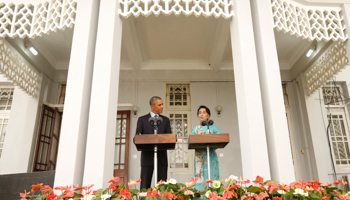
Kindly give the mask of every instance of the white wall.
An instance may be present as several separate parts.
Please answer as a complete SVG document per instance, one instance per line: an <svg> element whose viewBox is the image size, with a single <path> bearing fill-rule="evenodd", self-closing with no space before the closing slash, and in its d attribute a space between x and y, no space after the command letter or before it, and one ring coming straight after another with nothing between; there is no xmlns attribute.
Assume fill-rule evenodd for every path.
<svg viewBox="0 0 350 200"><path fill-rule="evenodd" d="M217 82L191 82L191 99L192 113L191 115L192 127L195 126L198 121L196 114L198 106L203 104L209 107L212 114L212 118L219 129L222 133L230 133L230 143L223 149L217 149L218 156L222 153L224 157L219 157L220 175L221 180L232 174L238 176L242 175L239 139L235 94L233 82L219 82L218 84L219 92L218 94L220 105L224 108L219 118L214 108L218 105L217 92ZM132 117L131 116L129 150L129 179L140 178L140 152L137 151L132 139L133 139L136 129L137 118L138 117L146 114L150 111L149 100L152 96L156 95L159 96L165 100L165 82L161 81L121 81L120 83L118 104L127 104L139 106L138 114L136 118ZM195 175L192 173L180 174L176 173L172 174L168 173L168 178L172 177L181 182L186 182ZM130 109L132 107L119 107L118 110ZM137 88L137 94L134 93Z"/></svg>
<svg viewBox="0 0 350 200"><path fill-rule="evenodd" d="M37 125L44 92L44 86L48 84L48 80L42 73L39 78L39 84L37 94L35 97L30 96L18 87L15 87L11 112L6 134L2 156L0 160L0 174L22 173L31 172L35 147L37 136Z"/></svg>

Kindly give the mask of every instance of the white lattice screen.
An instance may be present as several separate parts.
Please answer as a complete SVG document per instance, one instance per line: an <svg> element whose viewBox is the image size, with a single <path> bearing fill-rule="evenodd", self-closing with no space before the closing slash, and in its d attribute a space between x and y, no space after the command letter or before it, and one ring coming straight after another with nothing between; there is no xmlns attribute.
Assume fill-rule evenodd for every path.
<svg viewBox="0 0 350 200"><path fill-rule="evenodd" d="M308 92L309 95L313 93L338 73L343 69L349 64L349 58L348 60L346 49L343 42L339 42L334 44L331 48L322 55L320 57L313 65L306 70L305 75Z"/></svg>
<svg viewBox="0 0 350 200"><path fill-rule="evenodd" d="M27 37L32 38L46 34L52 31L56 31L59 29L71 28L74 27L76 10L77 0L48 0L48 1L34 5L29 3L25 4L21 3L16 4L12 3L0 3L0 37L18 37L22 38Z"/></svg>
<svg viewBox="0 0 350 200"><path fill-rule="evenodd" d="M233 0L173 0L175 1L167 0L120 0L121 9L119 10L120 15L126 18L132 15L137 18L140 14L146 16L153 14L157 16L160 14L168 15L172 14L179 15L183 14L187 16L192 15L209 17L213 16L217 18L222 17L226 19L233 17Z"/></svg>
<svg viewBox="0 0 350 200"><path fill-rule="evenodd" d="M294 1L282 0L271 0L273 14L274 24L274 28L279 31L288 32L292 35L298 36L311 41L314 40L320 41L322 40L327 41L331 40L336 41L347 41L348 36L345 32L345 26L343 21L344 19L340 7L322 7L306 6L298 3Z"/></svg>
<svg viewBox="0 0 350 200"><path fill-rule="evenodd" d="M3 40L5 39L0 39L0 73L10 80L15 84L32 96L35 96L38 83L38 76L39 76L38 72L31 67L27 65L23 58L13 49L9 48L8 44Z"/></svg>

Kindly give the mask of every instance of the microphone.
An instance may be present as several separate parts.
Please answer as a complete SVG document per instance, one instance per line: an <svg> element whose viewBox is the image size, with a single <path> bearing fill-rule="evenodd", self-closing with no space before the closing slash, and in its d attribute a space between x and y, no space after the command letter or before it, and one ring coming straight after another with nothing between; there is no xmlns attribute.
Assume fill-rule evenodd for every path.
<svg viewBox="0 0 350 200"><path fill-rule="evenodd" d="M156 121L157 126L160 126L162 124L163 120L163 118L159 116Z"/></svg>
<svg viewBox="0 0 350 200"><path fill-rule="evenodd" d="M154 117L150 117L148 121L151 126L154 126L155 118Z"/></svg>
<svg viewBox="0 0 350 200"><path fill-rule="evenodd" d="M213 125L214 123L214 121L213 120L209 120L208 123L208 125Z"/></svg>
<svg viewBox="0 0 350 200"><path fill-rule="evenodd" d="M206 126L207 125L207 121L205 120L201 120L200 122L201 126Z"/></svg>

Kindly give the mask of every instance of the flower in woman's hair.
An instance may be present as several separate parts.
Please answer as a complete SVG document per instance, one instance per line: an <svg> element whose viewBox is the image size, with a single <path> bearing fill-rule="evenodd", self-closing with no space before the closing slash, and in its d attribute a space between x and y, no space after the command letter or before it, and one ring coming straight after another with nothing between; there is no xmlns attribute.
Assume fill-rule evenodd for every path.
<svg viewBox="0 0 350 200"><path fill-rule="evenodd" d="M217 181L213 181L213 187L218 188L220 187L221 183L219 180L215 180Z"/></svg>

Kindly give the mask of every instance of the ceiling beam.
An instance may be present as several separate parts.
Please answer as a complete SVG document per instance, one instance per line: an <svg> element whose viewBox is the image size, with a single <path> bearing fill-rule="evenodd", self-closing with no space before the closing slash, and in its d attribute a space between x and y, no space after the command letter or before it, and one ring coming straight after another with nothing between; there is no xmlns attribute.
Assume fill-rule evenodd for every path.
<svg viewBox="0 0 350 200"><path fill-rule="evenodd" d="M135 25L135 21L133 17L129 17L123 21L123 27L124 31L123 36L123 42L125 46L129 60L134 70L135 69L139 69L141 65L141 64L144 60L144 56L142 50L137 28Z"/></svg>
<svg viewBox="0 0 350 200"><path fill-rule="evenodd" d="M229 40L229 20L227 20L220 18L218 21L212 42L210 46L208 56L209 60L209 65L213 70L217 70L219 69L225 52L226 46Z"/></svg>

